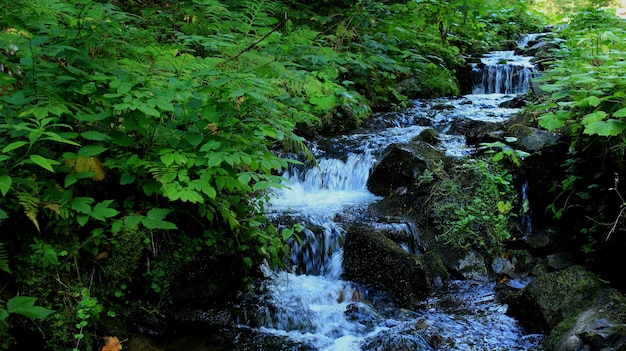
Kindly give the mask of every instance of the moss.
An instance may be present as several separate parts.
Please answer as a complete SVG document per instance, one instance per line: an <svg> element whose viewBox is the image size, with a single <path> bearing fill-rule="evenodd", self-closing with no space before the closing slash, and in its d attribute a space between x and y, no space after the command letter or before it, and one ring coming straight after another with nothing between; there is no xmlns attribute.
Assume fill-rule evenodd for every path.
<svg viewBox="0 0 626 351"><path fill-rule="evenodd" d="M568 331L574 326L578 319L578 315L573 315L563 320L552 329L546 341L547 345L549 346L548 349L553 349L567 331Z"/></svg>

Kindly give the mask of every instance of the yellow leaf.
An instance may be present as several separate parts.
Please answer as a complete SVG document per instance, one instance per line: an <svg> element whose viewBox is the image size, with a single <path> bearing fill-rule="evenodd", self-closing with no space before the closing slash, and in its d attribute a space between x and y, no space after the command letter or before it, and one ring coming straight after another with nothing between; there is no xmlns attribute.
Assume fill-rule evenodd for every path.
<svg viewBox="0 0 626 351"><path fill-rule="evenodd" d="M70 167L73 167L75 172L89 172L94 174L91 178L97 181L101 181L105 179L106 174L104 168L102 164L98 158L94 156L89 157L85 157L79 156L80 157L68 159L66 162Z"/></svg>
<svg viewBox="0 0 626 351"><path fill-rule="evenodd" d="M104 345L101 351L117 351L122 350L122 346L118 338L114 336L109 336L111 337L105 337L105 347Z"/></svg>

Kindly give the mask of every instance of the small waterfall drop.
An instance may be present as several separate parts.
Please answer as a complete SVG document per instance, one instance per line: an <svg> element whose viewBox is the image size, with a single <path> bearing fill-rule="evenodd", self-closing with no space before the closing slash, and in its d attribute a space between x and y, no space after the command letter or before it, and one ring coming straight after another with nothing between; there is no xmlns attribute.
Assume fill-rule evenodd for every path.
<svg viewBox="0 0 626 351"><path fill-rule="evenodd" d="M513 51L496 51L484 55L481 59L481 64L474 64L472 67L472 75L474 84L472 94L521 94L526 92L530 87L531 79L538 76L539 72L534 64L530 62L531 57L526 57L515 55Z"/></svg>

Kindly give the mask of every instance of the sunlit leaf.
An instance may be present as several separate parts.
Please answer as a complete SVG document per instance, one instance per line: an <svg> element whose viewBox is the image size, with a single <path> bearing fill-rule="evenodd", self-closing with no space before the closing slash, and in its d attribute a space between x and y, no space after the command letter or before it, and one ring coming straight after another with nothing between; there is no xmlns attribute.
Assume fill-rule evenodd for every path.
<svg viewBox="0 0 626 351"><path fill-rule="evenodd" d="M587 124L584 131L587 134L593 135L596 134L602 136L614 136L618 135L623 132L626 127L626 121L610 119L606 121L600 121Z"/></svg>

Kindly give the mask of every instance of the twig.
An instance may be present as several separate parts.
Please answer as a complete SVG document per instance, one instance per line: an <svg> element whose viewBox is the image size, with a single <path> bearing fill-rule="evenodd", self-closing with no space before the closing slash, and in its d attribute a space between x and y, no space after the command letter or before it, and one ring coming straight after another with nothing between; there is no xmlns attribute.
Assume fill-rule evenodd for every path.
<svg viewBox="0 0 626 351"><path fill-rule="evenodd" d="M251 50L270 35L279 29L285 22L288 18L286 12L285 15L283 19L270 31L261 38L258 40L254 42L234 56L230 57L228 60L221 62L218 66L223 64L229 61L236 59L244 53Z"/></svg>

